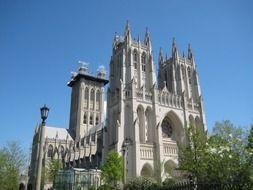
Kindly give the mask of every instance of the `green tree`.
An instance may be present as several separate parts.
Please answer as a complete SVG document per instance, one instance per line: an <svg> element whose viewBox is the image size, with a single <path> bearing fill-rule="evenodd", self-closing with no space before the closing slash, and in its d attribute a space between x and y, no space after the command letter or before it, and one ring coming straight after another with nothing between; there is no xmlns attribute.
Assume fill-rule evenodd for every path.
<svg viewBox="0 0 253 190"><path fill-rule="evenodd" d="M44 174L45 172L46 176L45 178L50 182L54 182L56 174L58 171L59 170L63 169L63 166L61 161L59 160L52 160L49 165L47 169L45 169Z"/></svg>
<svg viewBox="0 0 253 190"><path fill-rule="evenodd" d="M213 134L209 140L209 160L207 160L209 164L208 171L212 174L210 180L216 181L220 183L236 183L241 182L239 183L245 184L250 181L249 176L250 166L248 162L249 155L249 151L247 149L247 133L245 129L241 127L237 127L233 125L230 121L225 121L221 122L217 122L214 128Z"/></svg>
<svg viewBox="0 0 253 190"><path fill-rule="evenodd" d="M115 187L118 183L120 181L123 179L123 174L124 162L122 156L121 156L115 151L111 151L107 156L104 166L102 168L102 174L101 172L102 177L106 184L110 185Z"/></svg>
<svg viewBox="0 0 253 190"><path fill-rule="evenodd" d="M248 148L253 150L253 124L251 124L251 128L248 136Z"/></svg>
<svg viewBox="0 0 253 190"><path fill-rule="evenodd" d="M247 166L246 166L248 169L248 174L251 182L253 182L253 124L251 124L251 128L249 132L247 146L247 151L249 155L247 159Z"/></svg>
<svg viewBox="0 0 253 190"><path fill-rule="evenodd" d="M8 142L6 146L0 149L0 181L1 187L0 185L0 190L9 190L16 189L18 188L18 184L19 174L23 173L24 170L26 165L26 155L23 150L17 142Z"/></svg>
<svg viewBox="0 0 253 190"><path fill-rule="evenodd" d="M157 181L155 179L151 178L142 177L132 178L125 186L124 189L127 190L149 190L156 189L158 186Z"/></svg>
<svg viewBox="0 0 253 190"><path fill-rule="evenodd" d="M242 128L235 127L230 121L224 121L222 122L217 122L214 127L213 134L208 138L203 138L199 135L197 131L190 127L188 135L189 141L189 145L185 148L181 150L180 159L180 168L187 171L192 174L194 178L197 182L214 183L237 183L239 182L245 184L249 182L249 163L248 159L250 154L246 147L247 147L247 142L245 130Z"/></svg>
<svg viewBox="0 0 253 190"><path fill-rule="evenodd" d="M180 162L179 170L186 171L193 175L193 176L196 180L201 181L205 178L206 178L206 172L205 174L206 168L206 164L205 162L206 158L207 142L207 138L205 133L201 130L197 128L191 123L188 129L187 130L187 138L188 144L184 146L180 146L179 149L179 164Z"/></svg>

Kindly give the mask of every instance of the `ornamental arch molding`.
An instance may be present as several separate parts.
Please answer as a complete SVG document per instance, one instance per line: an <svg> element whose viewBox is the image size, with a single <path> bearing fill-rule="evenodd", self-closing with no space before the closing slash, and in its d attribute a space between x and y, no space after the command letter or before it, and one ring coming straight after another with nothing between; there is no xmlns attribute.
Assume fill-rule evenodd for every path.
<svg viewBox="0 0 253 190"><path fill-rule="evenodd" d="M152 177L153 175L153 171L152 167L149 163L145 163L142 168L140 174L142 175L140 176L147 177Z"/></svg>
<svg viewBox="0 0 253 190"><path fill-rule="evenodd" d="M139 105L137 108L138 123L139 125L139 139L140 143L144 143L146 140L145 122L145 120L144 109L142 105Z"/></svg>
<svg viewBox="0 0 253 190"><path fill-rule="evenodd" d="M184 138L185 134L183 124L179 117L178 116L174 111L169 111L164 117L161 123L162 137L164 139L173 140L180 144L184 142Z"/></svg>
<svg viewBox="0 0 253 190"><path fill-rule="evenodd" d="M188 127L192 126L192 124L195 128L195 124L194 117L191 115L189 115L189 126Z"/></svg>
<svg viewBox="0 0 253 190"><path fill-rule="evenodd" d="M146 128L145 126L146 132L146 138L147 142L153 142L154 126L155 126L154 122L155 120L153 111L151 107L149 106L148 106L145 111L145 119L146 123L145 124Z"/></svg>
<svg viewBox="0 0 253 190"><path fill-rule="evenodd" d="M173 177L177 176L176 170L175 169L177 168L177 164L172 160L167 160L164 164L164 172L165 174L171 176L169 177Z"/></svg>

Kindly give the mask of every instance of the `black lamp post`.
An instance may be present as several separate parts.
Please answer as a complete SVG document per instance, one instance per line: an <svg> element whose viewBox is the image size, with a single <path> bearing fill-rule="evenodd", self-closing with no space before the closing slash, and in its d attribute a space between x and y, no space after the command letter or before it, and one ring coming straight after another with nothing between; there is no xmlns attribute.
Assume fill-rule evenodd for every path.
<svg viewBox="0 0 253 190"><path fill-rule="evenodd" d="M49 109L48 106L47 108L45 104L44 106L40 108L42 123L43 124L45 124L45 120L46 120L48 116Z"/></svg>
<svg viewBox="0 0 253 190"><path fill-rule="evenodd" d="M38 152L38 156L37 173L36 186L36 190L40 190L41 188L41 184L42 168L43 150L45 134L45 120L46 120L48 116L49 108L45 107L47 106L45 105L41 108L40 108L42 123L40 129L40 138L38 143L38 147L39 146L37 151L40 151Z"/></svg>

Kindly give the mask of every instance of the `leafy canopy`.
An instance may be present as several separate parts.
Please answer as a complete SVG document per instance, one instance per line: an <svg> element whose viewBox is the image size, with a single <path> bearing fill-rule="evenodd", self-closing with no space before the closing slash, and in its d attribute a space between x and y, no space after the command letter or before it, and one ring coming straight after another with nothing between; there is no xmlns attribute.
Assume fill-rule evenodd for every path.
<svg viewBox="0 0 253 190"><path fill-rule="evenodd" d="M122 156L121 156L115 151L111 151L107 156L104 166L102 168L102 178L106 181L104 182L110 185L115 185L120 181L123 179L123 170L124 162Z"/></svg>
<svg viewBox="0 0 253 190"><path fill-rule="evenodd" d="M61 161L59 160L52 160L50 163L46 172L48 181L51 182L53 182L55 178L56 174L58 171L59 170L63 169L63 165Z"/></svg>
<svg viewBox="0 0 253 190"><path fill-rule="evenodd" d="M197 182L214 183L248 183L251 181L250 176L252 176L252 158L252 149L247 148L250 143L251 138L250 135L247 139L246 131L241 128L236 127L229 121L225 121L221 122L217 122L214 128L213 133L208 139L203 132L198 129L197 130L193 124L189 127L187 135L189 140L189 145L180 149L179 161L181 170L185 170L192 174L194 178Z"/></svg>
<svg viewBox="0 0 253 190"><path fill-rule="evenodd" d="M23 172L27 166L26 162L27 164L26 155L23 150L17 142L8 142L6 146L0 149L0 181L1 187L0 185L0 190L7 190L18 189L18 186L19 174L23 173Z"/></svg>

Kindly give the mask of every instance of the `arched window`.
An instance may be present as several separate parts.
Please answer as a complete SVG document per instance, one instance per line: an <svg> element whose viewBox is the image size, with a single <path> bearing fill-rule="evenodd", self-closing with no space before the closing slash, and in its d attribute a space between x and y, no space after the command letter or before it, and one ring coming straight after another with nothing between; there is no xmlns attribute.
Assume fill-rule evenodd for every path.
<svg viewBox="0 0 253 190"><path fill-rule="evenodd" d="M53 157L53 147L54 146L50 145L48 147L47 157L52 159Z"/></svg>
<svg viewBox="0 0 253 190"><path fill-rule="evenodd" d="M191 127L196 127L195 124L195 123L194 119L192 115L190 115L189 118L189 122Z"/></svg>
<svg viewBox="0 0 253 190"><path fill-rule="evenodd" d="M191 71L190 67L187 68L188 74L189 83L191 86L192 81L191 83Z"/></svg>
<svg viewBox="0 0 253 190"><path fill-rule="evenodd" d="M138 59L137 54L137 50L135 49L133 53L133 54L134 68L137 69L137 61Z"/></svg>
<svg viewBox="0 0 253 190"><path fill-rule="evenodd" d="M84 146L84 138L82 138L81 141L81 146Z"/></svg>
<svg viewBox="0 0 253 190"><path fill-rule="evenodd" d="M84 103L84 108L86 108L87 110L88 106L89 92L89 91L88 87L86 87L85 90Z"/></svg>
<svg viewBox="0 0 253 190"><path fill-rule="evenodd" d="M171 138L173 133L173 131L171 123L169 119L167 118L165 118L162 123L161 125L162 129L162 134L163 138Z"/></svg>
<svg viewBox="0 0 253 190"><path fill-rule="evenodd" d="M97 111L100 110L100 92L101 91L97 90L96 95L96 109Z"/></svg>
<svg viewBox="0 0 253 190"><path fill-rule="evenodd" d="M63 159L65 155L64 148L65 147L61 146L60 151L60 152L62 159Z"/></svg>
<svg viewBox="0 0 253 190"><path fill-rule="evenodd" d="M83 124L87 124L87 113L85 111L83 118Z"/></svg>
<svg viewBox="0 0 253 190"><path fill-rule="evenodd" d="M185 70L183 64L181 68L182 72L182 77L184 81L185 79Z"/></svg>
<svg viewBox="0 0 253 190"><path fill-rule="evenodd" d="M141 60L142 67L142 71L145 72L146 70L146 57L145 53L142 53Z"/></svg>
<svg viewBox="0 0 253 190"><path fill-rule="evenodd" d="M97 114L95 124L98 125L99 123L99 116Z"/></svg>
<svg viewBox="0 0 253 190"><path fill-rule="evenodd" d="M95 94L94 89L91 90L90 99L90 109L93 110L94 110L94 106L95 102L94 103Z"/></svg>
<svg viewBox="0 0 253 190"><path fill-rule="evenodd" d="M54 159L58 159L59 157L59 153L57 147L55 147L54 154Z"/></svg>
<svg viewBox="0 0 253 190"><path fill-rule="evenodd" d="M87 136L86 139L86 144L89 144L90 138L90 136Z"/></svg>
<svg viewBox="0 0 253 190"><path fill-rule="evenodd" d="M93 115L91 113L90 118L89 124L92 125L93 123Z"/></svg>
<svg viewBox="0 0 253 190"><path fill-rule="evenodd" d="M147 140L148 142L152 142L153 130L153 126L152 128L153 124L152 124L154 120L153 118L153 114L154 115L151 108L149 107L148 107L145 112L145 115L146 125L147 123L146 127L147 133L146 131L147 136Z"/></svg>
<svg viewBox="0 0 253 190"><path fill-rule="evenodd" d="M141 143L144 143L146 140L145 124L144 110L145 109L141 106L138 106L137 111L138 118L139 122L139 138Z"/></svg>

